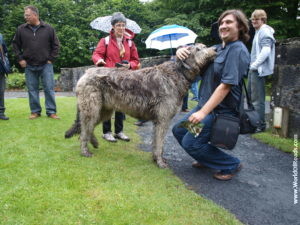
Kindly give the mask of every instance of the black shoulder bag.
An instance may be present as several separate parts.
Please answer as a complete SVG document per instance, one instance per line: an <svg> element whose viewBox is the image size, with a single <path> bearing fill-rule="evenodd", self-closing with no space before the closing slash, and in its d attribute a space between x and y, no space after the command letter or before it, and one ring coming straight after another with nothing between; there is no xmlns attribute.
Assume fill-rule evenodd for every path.
<svg viewBox="0 0 300 225"><path fill-rule="evenodd" d="M255 133L256 129L260 126L261 122L260 117L258 113L251 102L250 96L248 94L247 89L245 84L244 79L242 81L244 88L246 96L247 105L247 109L245 109L243 104L241 105L240 110L240 134L242 134Z"/></svg>
<svg viewBox="0 0 300 225"><path fill-rule="evenodd" d="M11 72L10 64L8 58L4 52L2 45L1 43L0 45L0 74L4 74L9 75L7 74Z"/></svg>
<svg viewBox="0 0 300 225"><path fill-rule="evenodd" d="M235 146L237 142L239 134L240 134L240 120L239 118L229 114L215 114L215 120L212 127L210 139L210 144L215 145L213 146L228 150L232 150Z"/></svg>

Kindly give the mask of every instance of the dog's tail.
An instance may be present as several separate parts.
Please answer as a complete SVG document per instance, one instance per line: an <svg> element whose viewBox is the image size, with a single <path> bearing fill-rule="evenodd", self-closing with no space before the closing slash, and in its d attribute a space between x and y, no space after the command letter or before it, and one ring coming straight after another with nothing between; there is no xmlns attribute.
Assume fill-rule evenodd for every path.
<svg viewBox="0 0 300 225"><path fill-rule="evenodd" d="M76 121L75 119L74 124L65 132L65 136L66 140L67 138L71 138L73 136L77 134L80 134L81 132L80 116L80 112L78 108L77 109Z"/></svg>

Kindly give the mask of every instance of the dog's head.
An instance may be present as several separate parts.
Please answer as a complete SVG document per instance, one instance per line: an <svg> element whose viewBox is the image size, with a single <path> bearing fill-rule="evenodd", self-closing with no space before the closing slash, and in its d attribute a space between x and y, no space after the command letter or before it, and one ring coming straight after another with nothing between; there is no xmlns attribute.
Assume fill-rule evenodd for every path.
<svg viewBox="0 0 300 225"><path fill-rule="evenodd" d="M181 60L177 59L177 62L186 69L190 71L194 74L195 73L199 75L202 75L205 71L207 67L214 59L216 55L215 48L213 47L208 48L203 44L198 43L193 46L191 46L187 49L190 51L189 57L184 60Z"/></svg>

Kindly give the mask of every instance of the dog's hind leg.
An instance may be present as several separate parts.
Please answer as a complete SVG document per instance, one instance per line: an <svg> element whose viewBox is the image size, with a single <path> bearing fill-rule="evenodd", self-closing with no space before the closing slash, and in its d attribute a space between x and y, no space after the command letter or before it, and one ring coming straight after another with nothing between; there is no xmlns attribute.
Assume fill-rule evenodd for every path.
<svg viewBox="0 0 300 225"><path fill-rule="evenodd" d="M87 97L83 95L78 98L78 102L80 102L80 118L81 132L80 136L81 146L81 153L82 155L87 157L91 157L92 155L88 148L88 142L91 142L94 147L98 147L98 142L94 134L94 130L95 126L99 123L100 119L100 117L101 100L95 92L91 92L89 96Z"/></svg>
<svg viewBox="0 0 300 225"><path fill-rule="evenodd" d="M154 126L153 153L153 160L156 161L157 165L161 168L167 168L168 166L164 160L163 157L163 145L165 136L167 132L168 127L170 123L170 120L167 120L163 119L159 121L157 121L153 124L156 126Z"/></svg>
<svg viewBox="0 0 300 225"><path fill-rule="evenodd" d="M92 153L89 151L88 146L88 142L90 142L92 143L94 147L98 147L98 142L96 138L93 133L94 131L94 129L97 123L96 124L95 118L92 118L87 116L83 113L81 113L81 118L80 116L81 122L81 133L80 137L81 145L81 153L83 156L90 157L92 156Z"/></svg>

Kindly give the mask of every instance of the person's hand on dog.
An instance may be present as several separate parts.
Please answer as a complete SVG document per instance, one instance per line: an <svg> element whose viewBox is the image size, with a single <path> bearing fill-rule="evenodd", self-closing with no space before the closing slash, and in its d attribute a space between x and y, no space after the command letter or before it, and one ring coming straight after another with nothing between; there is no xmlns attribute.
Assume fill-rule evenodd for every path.
<svg viewBox="0 0 300 225"><path fill-rule="evenodd" d="M187 47L183 47L181 48L180 48L176 51L176 55L180 60L184 60L185 59L189 56L190 52Z"/></svg>
<svg viewBox="0 0 300 225"><path fill-rule="evenodd" d="M103 59L99 59L96 63L96 67L97 66L105 65L106 63Z"/></svg>

